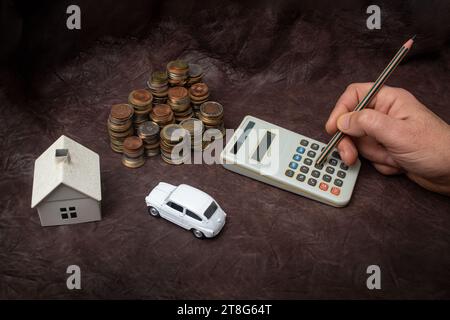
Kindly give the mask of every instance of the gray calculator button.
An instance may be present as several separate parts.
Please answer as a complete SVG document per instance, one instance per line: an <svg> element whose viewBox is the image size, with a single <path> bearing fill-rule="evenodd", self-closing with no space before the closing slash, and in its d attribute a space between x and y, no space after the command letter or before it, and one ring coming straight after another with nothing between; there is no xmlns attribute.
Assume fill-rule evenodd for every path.
<svg viewBox="0 0 450 320"><path fill-rule="evenodd" d="M304 174L298 174L296 177L297 180L301 182L304 182L306 177Z"/></svg>
<svg viewBox="0 0 450 320"><path fill-rule="evenodd" d="M293 177L294 173L294 171L290 170L286 170L285 175L289 177Z"/></svg>
<svg viewBox="0 0 450 320"><path fill-rule="evenodd" d="M320 149L319 148L319 145L315 143L312 143L311 148L311 149L316 150Z"/></svg>
<svg viewBox="0 0 450 320"><path fill-rule="evenodd" d="M340 160L341 158L340 159L340 154L336 151L335 150L332 154L332 156Z"/></svg>
<svg viewBox="0 0 450 320"><path fill-rule="evenodd" d="M343 181L339 179L335 179L334 182L334 183L336 186L341 187L343 185Z"/></svg>
<svg viewBox="0 0 450 320"><path fill-rule="evenodd" d="M344 170L348 170L349 167L344 163L341 163L340 168Z"/></svg>
<svg viewBox="0 0 450 320"><path fill-rule="evenodd" d="M335 166L336 166L338 162L337 161L337 160L332 158L330 159L329 160L329 164Z"/></svg>
<svg viewBox="0 0 450 320"><path fill-rule="evenodd" d="M332 178L331 177L330 175L326 174L324 175L323 175L322 179L326 182L330 182Z"/></svg>
<svg viewBox="0 0 450 320"><path fill-rule="evenodd" d="M309 142L307 140L303 139L300 141L300 144L303 146L307 146Z"/></svg>
<svg viewBox="0 0 450 320"><path fill-rule="evenodd" d="M337 173L337 176L340 178L345 178L346 174L344 171L339 170Z"/></svg>
<svg viewBox="0 0 450 320"><path fill-rule="evenodd" d="M309 152L308 150L307 156L313 158L317 155L316 154L315 152L310 150Z"/></svg>
<svg viewBox="0 0 450 320"><path fill-rule="evenodd" d="M309 168L305 166L301 166L300 169L301 172L307 174L309 172Z"/></svg>
<svg viewBox="0 0 450 320"><path fill-rule="evenodd" d="M333 174L335 170L333 167L328 166L326 169L326 172L330 174Z"/></svg>
<svg viewBox="0 0 450 320"><path fill-rule="evenodd" d="M308 184L312 186L315 186L317 182L318 181L312 178L309 178L308 180Z"/></svg>
<svg viewBox="0 0 450 320"><path fill-rule="evenodd" d="M320 176L320 172L316 170L313 170L311 174L314 178L318 178Z"/></svg>
<svg viewBox="0 0 450 320"><path fill-rule="evenodd" d="M308 158L305 158L304 161L305 164L309 166L310 165L312 164L312 160Z"/></svg>
<svg viewBox="0 0 450 320"><path fill-rule="evenodd" d="M315 166L314 167L319 170L322 170L324 166L323 164L317 165L319 164L315 164Z"/></svg>

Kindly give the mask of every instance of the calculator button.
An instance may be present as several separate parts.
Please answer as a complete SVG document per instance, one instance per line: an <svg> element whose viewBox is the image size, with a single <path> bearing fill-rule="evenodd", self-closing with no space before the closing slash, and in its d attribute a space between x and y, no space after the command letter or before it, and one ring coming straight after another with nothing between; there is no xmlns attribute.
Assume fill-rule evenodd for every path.
<svg viewBox="0 0 450 320"><path fill-rule="evenodd" d="M332 187L331 189L331 193L336 196L338 196L340 193L340 189L336 187Z"/></svg>
<svg viewBox="0 0 450 320"><path fill-rule="evenodd" d="M322 179L326 182L331 182L331 178L332 179L330 175L326 174L324 175L323 175Z"/></svg>
<svg viewBox="0 0 450 320"><path fill-rule="evenodd" d="M309 143L307 140L303 139L300 141L300 144L303 146L308 146L308 142Z"/></svg>
<svg viewBox="0 0 450 320"><path fill-rule="evenodd" d="M306 177L304 174L298 174L296 177L297 180L301 182L304 182Z"/></svg>
<svg viewBox="0 0 450 320"><path fill-rule="evenodd" d="M340 168L344 170L348 170L349 167L344 163L341 163Z"/></svg>
<svg viewBox="0 0 450 320"><path fill-rule="evenodd" d="M309 178L308 180L308 184L312 186L315 186L317 182L318 181L312 178Z"/></svg>
<svg viewBox="0 0 450 320"><path fill-rule="evenodd" d="M297 154L296 153L293 157L293 160L298 161L300 161L302 159L301 155Z"/></svg>
<svg viewBox="0 0 450 320"><path fill-rule="evenodd" d="M315 152L310 150L311 151L308 151L307 155L312 158L313 158L317 155L316 154Z"/></svg>
<svg viewBox="0 0 450 320"><path fill-rule="evenodd" d="M316 170L313 170L311 174L314 178L318 178L320 176L320 172Z"/></svg>
<svg viewBox="0 0 450 320"><path fill-rule="evenodd" d="M335 179L334 182L334 183L336 186L341 187L343 185L343 181L339 179Z"/></svg>
<svg viewBox="0 0 450 320"><path fill-rule="evenodd" d="M311 148L311 149L316 150L320 149L319 148L319 145L315 143L312 143Z"/></svg>
<svg viewBox="0 0 450 320"><path fill-rule="evenodd" d="M324 166L323 164L318 165L317 162L314 167L319 170L322 170Z"/></svg>
<svg viewBox="0 0 450 320"><path fill-rule="evenodd" d="M309 168L305 166L301 166L300 171L303 173L307 174L309 172Z"/></svg>
<svg viewBox="0 0 450 320"><path fill-rule="evenodd" d="M324 191L327 191L328 189L328 184L327 184L323 182L321 182L319 186L320 189Z"/></svg>
<svg viewBox="0 0 450 320"><path fill-rule="evenodd" d="M305 148L303 147L297 147L296 152L300 154L303 154L305 152Z"/></svg>
<svg viewBox="0 0 450 320"><path fill-rule="evenodd" d="M337 173L337 176L340 178L345 178L346 174L344 171L339 170Z"/></svg>
<svg viewBox="0 0 450 320"><path fill-rule="evenodd" d="M294 171L290 170L286 170L285 175L289 177L293 177L294 173Z"/></svg>
<svg viewBox="0 0 450 320"><path fill-rule="evenodd" d="M340 160L341 159L340 154L336 151L335 150L332 154L332 156Z"/></svg>
<svg viewBox="0 0 450 320"><path fill-rule="evenodd" d="M299 163L294 162L290 162L289 166L290 168L295 170L296 168L297 170L298 164Z"/></svg>
<svg viewBox="0 0 450 320"><path fill-rule="evenodd" d="M328 166L326 169L326 172L330 174L333 174L335 170L333 167Z"/></svg>
<svg viewBox="0 0 450 320"><path fill-rule="evenodd" d="M332 158L330 159L329 160L329 164L333 165L334 166L338 165L337 164L337 160Z"/></svg>
<svg viewBox="0 0 450 320"><path fill-rule="evenodd" d="M305 164L309 166L310 165L312 164L312 160L308 158L305 158L304 161Z"/></svg>

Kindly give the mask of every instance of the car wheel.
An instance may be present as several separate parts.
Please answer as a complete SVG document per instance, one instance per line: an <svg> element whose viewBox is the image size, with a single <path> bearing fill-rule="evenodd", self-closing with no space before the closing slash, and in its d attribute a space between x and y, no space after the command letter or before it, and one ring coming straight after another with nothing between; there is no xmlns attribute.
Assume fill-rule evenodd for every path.
<svg viewBox="0 0 450 320"><path fill-rule="evenodd" d="M151 216L155 217L159 217L160 215L157 209L153 207L149 206L148 208L148 212Z"/></svg>
<svg viewBox="0 0 450 320"><path fill-rule="evenodd" d="M199 239L203 239L204 238L204 234L200 231L195 229L192 229L192 231L195 237Z"/></svg>

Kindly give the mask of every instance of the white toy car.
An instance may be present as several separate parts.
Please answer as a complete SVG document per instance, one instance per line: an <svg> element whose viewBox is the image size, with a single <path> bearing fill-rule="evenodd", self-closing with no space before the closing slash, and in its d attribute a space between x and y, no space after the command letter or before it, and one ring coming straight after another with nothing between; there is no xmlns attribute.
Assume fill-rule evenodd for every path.
<svg viewBox="0 0 450 320"><path fill-rule="evenodd" d="M192 231L196 238L211 238L217 235L221 230L225 224L226 214L215 201L214 199L204 192L188 185L182 184L177 187L167 183L160 182L150 193L145 199L148 209L150 215L156 217L162 217L188 230Z"/></svg>

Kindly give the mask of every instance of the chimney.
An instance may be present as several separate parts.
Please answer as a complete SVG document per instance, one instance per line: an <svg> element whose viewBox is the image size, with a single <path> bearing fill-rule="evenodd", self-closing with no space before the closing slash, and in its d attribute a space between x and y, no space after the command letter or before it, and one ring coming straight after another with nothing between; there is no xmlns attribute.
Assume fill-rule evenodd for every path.
<svg viewBox="0 0 450 320"><path fill-rule="evenodd" d="M69 163L70 162L70 158L69 151L68 149L56 149L55 152L55 158L56 162L61 163L61 162L65 162Z"/></svg>

